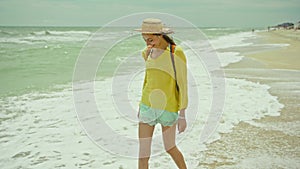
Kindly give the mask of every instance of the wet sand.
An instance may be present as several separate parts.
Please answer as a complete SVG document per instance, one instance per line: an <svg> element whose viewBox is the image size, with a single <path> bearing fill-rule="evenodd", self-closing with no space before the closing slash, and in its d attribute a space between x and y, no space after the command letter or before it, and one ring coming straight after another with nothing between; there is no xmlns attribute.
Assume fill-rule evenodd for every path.
<svg viewBox="0 0 300 169"><path fill-rule="evenodd" d="M277 96L280 103L284 105L280 112L280 116L272 117L268 116L261 119L248 122L241 122L235 127L231 133L222 134L221 139L208 145L208 150L203 153L203 161L199 161L199 168L280 168L300 168L300 31L288 30L279 30L270 32L261 32L257 33L260 38L249 40L254 44L248 47L241 47L226 49L226 51L240 52L244 57L242 61L237 63L231 64L224 69L227 77L231 77L245 79L256 83L265 84L271 87L269 91L273 96ZM278 44L278 46L267 45L269 44Z"/></svg>

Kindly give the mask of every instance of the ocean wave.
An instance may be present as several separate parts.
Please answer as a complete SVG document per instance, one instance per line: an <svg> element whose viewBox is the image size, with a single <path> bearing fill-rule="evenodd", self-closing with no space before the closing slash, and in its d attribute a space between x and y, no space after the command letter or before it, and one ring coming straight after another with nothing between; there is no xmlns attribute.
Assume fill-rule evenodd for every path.
<svg viewBox="0 0 300 169"><path fill-rule="evenodd" d="M0 43L7 43L22 44L30 44L28 45L36 44L34 42L26 40L22 38L0 38Z"/></svg>
<svg viewBox="0 0 300 169"><path fill-rule="evenodd" d="M233 47L238 47L251 45L253 43L245 42L244 40L258 37L256 35L250 32L241 32L239 33L234 33L227 35L218 37L215 39L210 40L211 45L216 49L221 49Z"/></svg>
<svg viewBox="0 0 300 169"><path fill-rule="evenodd" d="M34 32L28 33L31 35L48 35L52 34L48 31L36 31L38 32Z"/></svg>
<svg viewBox="0 0 300 169"><path fill-rule="evenodd" d="M202 28L203 30L214 31L221 31L236 30L242 30L240 28L236 28L224 27L217 27L213 28Z"/></svg>
<svg viewBox="0 0 300 169"><path fill-rule="evenodd" d="M34 35L52 35L56 36L54 35L61 36L72 36L70 35L76 36L81 35L85 36L89 36L93 33L89 31L71 31L73 30L66 31L58 31L46 30L44 31L40 31L32 32L29 34Z"/></svg>
<svg viewBox="0 0 300 169"><path fill-rule="evenodd" d="M8 31L0 30L0 35L7 36L11 36L16 35L16 33Z"/></svg>
<svg viewBox="0 0 300 169"><path fill-rule="evenodd" d="M221 67L225 67L232 63L236 63L240 61L241 61L244 56L241 56L240 53L236 52L217 52L218 57L221 63Z"/></svg>
<svg viewBox="0 0 300 169"><path fill-rule="evenodd" d="M24 37L1 37L0 39L0 43L8 43L25 44L35 44L51 42L83 42L88 40L88 37L83 37L65 36L26 36Z"/></svg>
<svg viewBox="0 0 300 169"><path fill-rule="evenodd" d="M243 57L240 53L236 52L218 52L218 50L232 47L253 45L251 44L253 43L245 42L246 39L256 38L256 35L253 34L248 32L241 32L237 33L234 33L227 35L220 36L216 38L210 40L184 41L180 44L186 49L185 52L189 57L197 57L204 60L208 61L204 64L208 64L206 66L210 68L210 70L216 70L226 66L230 64L231 63L235 63L241 61ZM196 54L200 56L198 56L194 55Z"/></svg>
<svg viewBox="0 0 300 169"><path fill-rule="evenodd" d="M95 40L100 42L103 40L110 40L120 36L120 32L98 32L93 34L93 33L89 31L37 31L26 34L9 34L12 36L8 36L0 37L0 43L8 43L25 44L29 44L55 42L53 43L60 42L84 42L89 40L92 35L93 35L93 39L95 42Z"/></svg>

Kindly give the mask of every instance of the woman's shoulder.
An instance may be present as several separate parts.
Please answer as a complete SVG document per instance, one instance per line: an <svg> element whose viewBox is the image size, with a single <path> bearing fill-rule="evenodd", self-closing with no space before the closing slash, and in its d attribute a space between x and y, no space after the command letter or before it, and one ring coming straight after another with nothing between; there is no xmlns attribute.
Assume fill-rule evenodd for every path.
<svg viewBox="0 0 300 169"><path fill-rule="evenodd" d="M176 45L175 51L183 51L183 49L180 45Z"/></svg>
<svg viewBox="0 0 300 169"><path fill-rule="evenodd" d="M181 58L182 60L186 61L186 57L184 53L183 48L180 46L176 46L175 51L175 55Z"/></svg>
<svg viewBox="0 0 300 169"><path fill-rule="evenodd" d="M175 50L175 54L184 55L183 48L180 46L176 46Z"/></svg>

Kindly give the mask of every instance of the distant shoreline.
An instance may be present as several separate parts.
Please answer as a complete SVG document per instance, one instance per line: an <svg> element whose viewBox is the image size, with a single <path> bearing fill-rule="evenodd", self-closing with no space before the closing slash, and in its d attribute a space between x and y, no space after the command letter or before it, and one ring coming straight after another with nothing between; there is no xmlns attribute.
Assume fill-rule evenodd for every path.
<svg viewBox="0 0 300 169"><path fill-rule="evenodd" d="M275 69L291 69L300 70L300 61L299 57L300 47L299 43L300 41L300 31L288 30L275 30L277 31L263 32L258 33L259 36L262 36L263 40L267 43L276 44L289 44L288 46L282 47L278 49L247 55L247 57L251 57L259 60L263 62L267 65L267 67Z"/></svg>
<svg viewBox="0 0 300 169"><path fill-rule="evenodd" d="M239 62L230 64L224 68L226 76L230 78L244 79L256 83L270 86L269 93L277 98L278 102L284 105L280 112L280 116L266 116L258 120L240 122L234 127L230 133L221 134L220 139L208 145L208 150L204 152L204 156L215 159L211 164L202 164L211 168L215 168L220 166L225 167L243 168L245 164L259 168L290 168L298 165L299 156L299 122L300 118L299 113L299 105L300 99L299 95L300 87L300 61L299 56L300 48L298 39L300 36L300 31L296 32L292 30L277 30L273 32L261 32L257 33L258 38L249 40L252 44L246 48L232 47L224 51L236 51L241 53L245 57ZM267 44L276 45L270 48ZM237 157L233 160L232 156ZM241 144L232 144L237 142ZM289 44L287 45L279 45L281 44Z"/></svg>

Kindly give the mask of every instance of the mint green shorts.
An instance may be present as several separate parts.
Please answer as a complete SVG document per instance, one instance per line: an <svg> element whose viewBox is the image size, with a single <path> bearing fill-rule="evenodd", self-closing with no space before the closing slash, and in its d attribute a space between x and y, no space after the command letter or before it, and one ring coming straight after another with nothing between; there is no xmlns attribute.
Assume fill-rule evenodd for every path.
<svg viewBox="0 0 300 169"><path fill-rule="evenodd" d="M142 103L140 103L139 110L139 121L143 123L146 123L152 126L157 125L155 124L159 123L164 126L171 126L175 124L177 122L178 118L178 113L176 112L170 112L165 110L161 110L153 108L150 107Z"/></svg>

